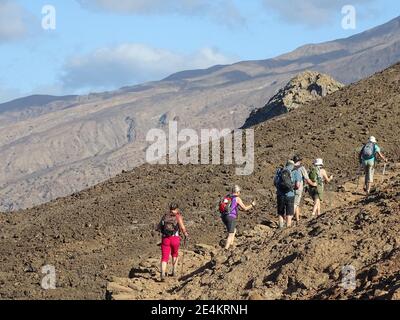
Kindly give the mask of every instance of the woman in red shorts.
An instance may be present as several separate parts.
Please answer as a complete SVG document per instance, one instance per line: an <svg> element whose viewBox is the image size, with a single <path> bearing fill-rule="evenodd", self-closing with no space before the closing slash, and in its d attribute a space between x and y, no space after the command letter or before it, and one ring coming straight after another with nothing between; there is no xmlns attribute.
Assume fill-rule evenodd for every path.
<svg viewBox="0 0 400 320"><path fill-rule="evenodd" d="M179 210L179 206L175 203L171 203L169 212L165 214L158 226L157 231L160 231L162 234L162 240L161 249L162 253L161 268L161 281L164 282L167 270L167 265L169 261L170 255L172 256L173 265L172 276L175 276L176 268L178 263L179 249L181 240L180 235L181 234L185 235L185 237L189 237L184 224L182 216Z"/></svg>

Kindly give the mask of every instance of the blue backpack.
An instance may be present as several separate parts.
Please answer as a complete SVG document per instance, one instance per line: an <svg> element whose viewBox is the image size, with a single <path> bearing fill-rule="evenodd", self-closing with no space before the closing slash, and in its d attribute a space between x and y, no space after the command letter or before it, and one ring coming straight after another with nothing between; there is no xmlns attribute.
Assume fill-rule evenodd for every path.
<svg viewBox="0 0 400 320"><path fill-rule="evenodd" d="M362 154L362 159L365 160L370 160L374 158L376 154L376 147L375 143L371 142L369 142L363 147Z"/></svg>

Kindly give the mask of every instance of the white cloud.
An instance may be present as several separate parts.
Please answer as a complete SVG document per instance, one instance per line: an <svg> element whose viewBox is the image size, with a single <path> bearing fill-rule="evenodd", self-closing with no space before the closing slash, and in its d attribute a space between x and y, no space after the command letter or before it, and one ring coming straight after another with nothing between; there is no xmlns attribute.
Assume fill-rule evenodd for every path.
<svg viewBox="0 0 400 320"><path fill-rule="evenodd" d="M32 19L31 15L26 11L19 5L13 1L9 0L0 0L0 43L3 42L15 40L25 37L29 32L29 25Z"/></svg>
<svg viewBox="0 0 400 320"><path fill-rule="evenodd" d="M218 64L229 64L235 60L231 57L227 57L214 48L204 48L192 54L181 54L164 49L153 48L143 44L123 44L119 46L110 48L102 48L86 55L72 57L66 62L61 80L65 89L81 89L86 88L99 90L118 87L155 80L158 80L176 72L191 69L203 69Z"/></svg>
<svg viewBox="0 0 400 320"><path fill-rule="evenodd" d="M324 25L331 23L333 18L341 14L341 10L344 5L350 4L355 6L362 3L363 7L368 3L375 1L376 0L354 0L350 1L346 0L284 0L286 1L278 0L263 0L265 8L269 11L274 11L286 22L296 24L302 24L315 27L315 26Z"/></svg>
<svg viewBox="0 0 400 320"><path fill-rule="evenodd" d="M219 23L232 26L245 24L245 19L240 13L233 0L76 0L81 6L90 10L101 11L122 14L151 15L156 15L177 14L189 16L203 16L208 17Z"/></svg>

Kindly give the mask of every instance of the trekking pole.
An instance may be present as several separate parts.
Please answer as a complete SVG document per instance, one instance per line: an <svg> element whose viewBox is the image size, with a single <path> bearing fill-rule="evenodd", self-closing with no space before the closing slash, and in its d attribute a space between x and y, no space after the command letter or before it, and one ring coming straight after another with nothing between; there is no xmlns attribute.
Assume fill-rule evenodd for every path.
<svg viewBox="0 0 400 320"><path fill-rule="evenodd" d="M187 247L187 237L185 237L184 242L183 248L182 261L181 272L181 276L183 276L184 268L184 264L185 254Z"/></svg>
<svg viewBox="0 0 400 320"><path fill-rule="evenodd" d="M387 167L387 163L385 161L384 165L382 175L381 183L383 183L385 179L385 176Z"/></svg>

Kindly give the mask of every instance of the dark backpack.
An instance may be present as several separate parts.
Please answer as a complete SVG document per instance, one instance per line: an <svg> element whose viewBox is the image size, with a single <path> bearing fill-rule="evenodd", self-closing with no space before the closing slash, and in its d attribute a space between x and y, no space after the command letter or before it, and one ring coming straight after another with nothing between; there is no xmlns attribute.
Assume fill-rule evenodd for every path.
<svg viewBox="0 0 400 320"><path fill-rule="evenodd" d="M375 157L376 149L375 145L373 142L369 142L363 147L362 154L362 159L365 160L370 160L374 158Z"/></svg>
<svg viewBox="0 0 400 320"><path fill-rule="evenodd" d="M294 191L294 184L292 180L292 178L291 171L286 168L283 168L278 170L277 175L275 181L275 185L277 189L281 192L286 193Z"/></svg>
<svg viewBox="0 0 400 320"><path fill-rule="evenodd" d="M233 195L229 194L222 199L219 204L219 212L223 215L229 215L232 211L232 204L234 197Z"/></svg>
<svg viewBox="0 0 400 320"><path fill-rule="evenodd" d="M169 213L168 213L162 218L161 223L161 231L163 235L168 236L174 236L179 230L179 226L178 221L176 215Z"/></svg>

